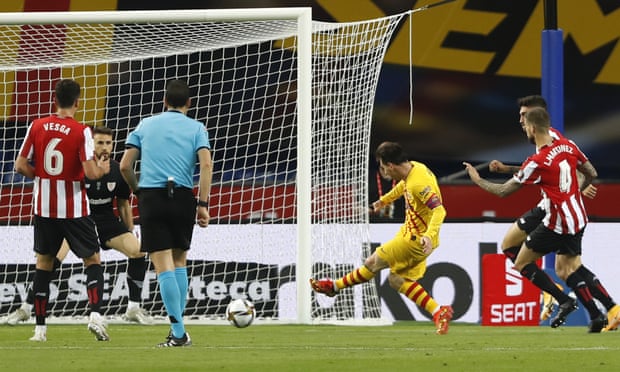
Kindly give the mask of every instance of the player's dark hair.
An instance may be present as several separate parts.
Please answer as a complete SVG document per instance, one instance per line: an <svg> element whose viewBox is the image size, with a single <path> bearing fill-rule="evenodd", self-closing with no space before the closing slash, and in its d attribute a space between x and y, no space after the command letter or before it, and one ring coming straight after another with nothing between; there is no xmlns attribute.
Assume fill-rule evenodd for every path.
<svg viewBox="0 0 620 372"><path fill-rule="evenodd" d="M546 101L542 96L538 95L529 95L531 96L527 96L517 99L518 107L529 107L527 108L536 107L540 107L546 110L547 109L547 105Z"/></svg>
<svg viewBox="0 0 620 372"><path fill-rule="evenodd" d="M190 95L190 91L188 86L186 82L179 80L172 80L167 83L165 96L168 106L173 107L182 107L186 105Z"/></svg>
<svg viewBox="0 0 620 372"><path fill-rule="evenodd" d="M382 142L378 147L375 153L375 157L377 161L381 161L385 164L388 163L399 164L409 161L408 156L403 149L398 143L392 142Z"/></svg>
<svg viewBox="0 0 620 372"><path fill-rule="evenodd" d="M95 126L92 131L93 135L98 134L108 135L112 136L113 134L113 133L112 129L104 126Z"/></svg>
<svg viewBox="0 0 620 372"><path fill-rule="evenodd" d="M534 125L537 132L546 132L550 126L550 118L548 112L544 108L540 107L533 107L525 113L525 116L524 116L526 123L530 123Z"/></svg>
<svg viewBox="0 0 620 372"><path fill-rule="evenodd" d="M80 95L80 85L75 80L69 79L62 79L56 84L55 89L55 98L57 107L62 109L71 108L79 97Z"/></svg>

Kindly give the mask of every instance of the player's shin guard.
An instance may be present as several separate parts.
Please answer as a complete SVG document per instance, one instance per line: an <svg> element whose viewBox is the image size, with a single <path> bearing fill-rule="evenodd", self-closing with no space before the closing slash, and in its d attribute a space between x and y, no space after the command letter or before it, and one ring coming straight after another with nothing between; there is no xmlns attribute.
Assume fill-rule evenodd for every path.
<svg viewBox="0 0 620 372"><path fill-rule="evenodd" d="M520 246L515 246L511 247L504 249L502 253L514 263L518 254L520 250Z"/></svg>
<svg viewBox="0 0 620 372"><path fill-rule="evenodd" d="M104 279L103 274L103 267L99 264L91 264L90 266L86 267L85 271L87 279L87 291L90 309L91 312L100 313L101 309L103 292L103 283Z"/></svg>
<svg viewBox="0 0 620 372"><path fill-rule="evenodd" d="M26 299L26 303L33 305L34 303L34 284L33 284L28 291Z"/></svg>
<svg viewBox="0 0 620 372"><path fill-rule="evenodd" d="M433 314L433 311L439 307L439 305L417 281L411 281L405 280L399 289L399 292L403 294L408 298L414 302L420 307L425 309L429 314Z"/></svg>
<svg viewBox="0 0 620 372"><path fill-rule="evenodd" d="M144 257L138 258L131 258L128 260L127 275L128 279L127 281L129 292L129 300L137 303L141 303L141 294L146 270L148 266L148 263Z"/></svg>
<svg viewBox="0 0 620 372"><path fill-rule="evenodd" d="M615 306L616 304L610 296L605 288L599 280L594 273L593 273L582 264L576 271L585 281L587 286L591 293L593 297L600 301L603 306L608 310Z"/></svg>
<svg viewBox="0 0 620 372"><path fill-rule="evenodd" d="M34 305L34 283L29 289L27 293L26 302L27 304ZM61 262L58 258L54 258L53 270L50 274L50 278L49 280L51 281L53 275L58 273L57 269L61 266Z"/></svg>
<svg viewBox="0 0 620 372"><path fill-rule="evenodd" d="M579 272L575 272L568 276L566 281L567 285L573 290L579 300L584 306L588 312L591 319L594 319L601 315L601 314L587 285L585 280L577 273Z"/></svg>
<svg viewBox="0 0 620 372"><path fill-rule="evenodd" d="M36 323L38 325L45 325L47 313L47 305L49 298L49 287L51 279L52 273L48 271L37 269L36 268L33 286Z"/></svg>
<svg viewBox="0 0 620 372"><path fill-rule="evenodd" d="M338 289L340 289L367 282L373 278L374 278L375 274L371 271L364 265L347 274L343 277L335 281L334 284Z"/></svg>
<svg viewBox="0 0 620 372"><path fill-rule="evenodd" d="M571 300L570 297L557 287L557 286L549 276L548 274L541 269L534 263L530 263L523 268L520 273L524 277L528 279L535 285L542 290L552 295L560 304L565 302Z"/></svg>

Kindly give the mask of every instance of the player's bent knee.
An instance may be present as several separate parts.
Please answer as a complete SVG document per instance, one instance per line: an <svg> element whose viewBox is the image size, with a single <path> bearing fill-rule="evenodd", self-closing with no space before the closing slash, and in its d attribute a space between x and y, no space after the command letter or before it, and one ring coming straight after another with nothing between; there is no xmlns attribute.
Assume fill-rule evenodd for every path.
<svg viewBox="0 0 620 372"><path fill-rule="evenodd" d="M137 239L133 234L128 232L109 240L107 243L108 246L122 253L129 258L137 258L144 257L145 253L140 251L140 243Z"/></svg>
<svg viewBox="0 0 620 372"><path fill-rule="evenodd" d="M502 250L515 246L520 246L527 237L527 233L519 228L518 224L516 222L511 225L509 229L506 233L502 242L501 246Z"/></svg>
<svg viewBox="0 0 620 372"><path fill-rule="evenodd" d="M570 276L571 272L570 270L558 269L556 266L555 272L557 276L560 280L565 281L567 280L568 276Z"/></svg>
<svg viewBox="0 0 620 372"><path fill-rule="evenodd" d="M404 279L396 274L390 273L388 277L388 282L391 288L392 288L398 291L404 282Z"/></svg>
<svg viewBox="0 0 620 372"><path fill-rule="evenodd" d="M501 248L504 250L514 246L520 246L526 238L528 236L522 231L520 230L516 232L512 231L509 231L504 238L502 242Z"/></svg>
<svg viewBox="0 0 620 372"><path fill-rule="evenodd" d="M87 267L94 264L101 264L100 255L97 253L87 258L83 258L83 260L85 267Z"/></svg>
<svg viewBox="0 0 620 372"><path fill-rule="evenodd" d="M376 257L377 259L376 253L373 253L373 254L365 259L364 264L369 271L375 272Z"/></svg>
<svg viewBox="0 0 620 372"><path fill-rule="evenodd" d="M127 244L126 247L125 253L127 257L132 259L136 258L140 258L145 256L145 253L140 251L140 247L139 245Z"/></svg>

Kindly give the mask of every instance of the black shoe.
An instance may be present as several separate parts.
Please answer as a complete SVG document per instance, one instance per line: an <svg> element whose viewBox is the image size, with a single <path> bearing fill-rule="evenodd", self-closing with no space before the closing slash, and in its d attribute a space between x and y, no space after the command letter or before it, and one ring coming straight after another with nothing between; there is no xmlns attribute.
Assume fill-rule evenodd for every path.
<svg viewBox="0 0 620 372"><path fill-rule="evenodd" d="M161 348L166 347L184 347L191 346L192 344L191 340L188 333L186 332L183 336L182 338L178 338L174 337L171 333L166 339L166 342L160 343L157 346Z"/></svg>
<svg viewBox="0 0 620 372"><path fill-rule="evenodd" d="M577 301L571 298L570 300L566 301L559 305L558 314L552 319L550 324L552 328L556 328L565 323L566 318L569 314L577 309Z"/></svg>
<svg viewBox="0 0 620 372"><path fill-rule="evenodd" d="M607 320L605 316L601 314L597 317L591 320L588 326L588 333L600 333L605 326L606 328L607 322Z"/></svg>

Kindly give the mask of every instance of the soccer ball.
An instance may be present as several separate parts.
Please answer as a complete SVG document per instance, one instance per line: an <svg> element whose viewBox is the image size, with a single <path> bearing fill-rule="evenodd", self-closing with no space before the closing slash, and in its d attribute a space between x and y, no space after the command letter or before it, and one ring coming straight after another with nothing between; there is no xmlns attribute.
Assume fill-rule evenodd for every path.
<svg viewBox="0 0 620 372"><path fill-rule="evenodd" d="M252 324L255 317L255 308L253 303L247 300L243 299L236 299L231 301L228 305L226 309L226 317L229 322L233 325L238 328L243 328L247 327Z"/></svg>

